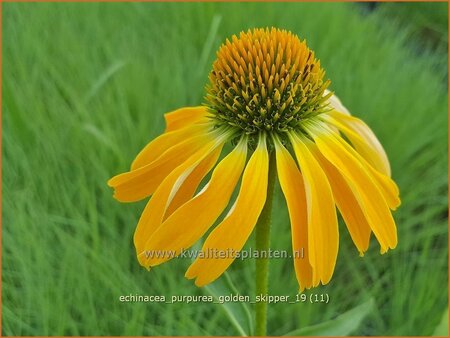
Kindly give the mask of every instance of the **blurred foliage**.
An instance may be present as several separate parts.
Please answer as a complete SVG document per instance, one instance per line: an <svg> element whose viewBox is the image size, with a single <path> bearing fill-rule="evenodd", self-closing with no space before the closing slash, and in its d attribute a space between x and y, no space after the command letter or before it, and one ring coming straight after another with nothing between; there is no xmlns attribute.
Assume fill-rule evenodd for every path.
<svg viewBox="0 0 450 338"><path fill-rule="evenodd" d="M412 3L380 3L377 9L378 13L386 16L386 20L398 21L402 27L410 32L414 41L411 45L415 47L418 52L429 49L445 54L447 52L448 38L448 2L439 2L435 3L431 6L426 2L414 2Z"/></svg>

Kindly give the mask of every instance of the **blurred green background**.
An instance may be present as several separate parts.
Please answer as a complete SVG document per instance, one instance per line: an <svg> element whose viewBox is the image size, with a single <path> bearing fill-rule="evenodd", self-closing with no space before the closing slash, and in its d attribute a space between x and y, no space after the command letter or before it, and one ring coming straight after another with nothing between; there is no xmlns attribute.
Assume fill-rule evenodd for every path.
<svg viewBox="0 0 450 338"><path fill-rule="evenodd" d="M118 204L106 184L108 178L127 169L137 152L150 140L163 131L163 113L188 105L197 105L203 101L204 85L217 48L226 37L252 27L271 26L288 29L306 39L333 81L331 87L354 114L364 119L378 135L390 158L394 177L400 187L403 204L395 214L399 235L399 247L383 256L379 255L379 247L373 238L368 254L360 258L345 229L341 226L341 245L335 274L330 284L313 292L330 294L330 304L278 304L269 306L268 334L276 335L333 318L373 297L376 307L353 334L360 335L431 335L448 306L447 150L447 3L358 4L346 3L126 3L77 3L3 3L3 114L2 331L2 335L236 335L221 307L214 304L182 304L121 303L118 296L130 294L191 295L204 293L183 277L189 262L180 258L148 272L139 266L135 258L132 235L144 203ZM275 260L271 262L270 288L273 295L294 295L298 289L291 260ZM272 235L272 248L290 250L290 227L285 202L277 186ZM235 262L228 271L242 294L253 295L254 261Z"/></svg>

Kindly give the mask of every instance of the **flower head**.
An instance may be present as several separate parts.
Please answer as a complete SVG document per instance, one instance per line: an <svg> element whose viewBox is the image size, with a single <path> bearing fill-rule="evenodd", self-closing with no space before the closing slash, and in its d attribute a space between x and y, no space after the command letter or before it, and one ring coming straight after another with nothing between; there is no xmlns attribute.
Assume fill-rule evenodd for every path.
<svg viewBox="0 0 450 338"><path fill-rule="evenodd" d="M396 227L391 212L400 205L398 188L390 176L390 166L383 148L369 127L359 119L352 116L335 95L326 89L330 83L313 52L292 33L273 28L252 30L226 41L219 50L211 72L204 106L185 108L166 114L166 132L146 146L137 156L128 172L115 176L107 183L115 189L115 198L120 201L131 202L151 196L136 228L134 239L138 261L148 269L169 260L198 241L217 221L230 203L233 192L241 179L238 196L225 216L208 235L203 245L202 252L235 252L241 250L252 232L266 200L270 156L276 156L276 169L289 212L293 253L304 252L304 257L294 254L294 266L300 289L328 283L334 271L338 250L338 228L336 206L342 216L356 248L362 256L367 249L372 232L380 244L382 254L397 245ZM205 257L196 258L186 273L187 278L196 278L195 285L202 286L215 280L227 269L235 257ZM216 165L224 145L232 140L235 148ZM199 191L199 185L211 170L212 174L206 185Z"/></svg>

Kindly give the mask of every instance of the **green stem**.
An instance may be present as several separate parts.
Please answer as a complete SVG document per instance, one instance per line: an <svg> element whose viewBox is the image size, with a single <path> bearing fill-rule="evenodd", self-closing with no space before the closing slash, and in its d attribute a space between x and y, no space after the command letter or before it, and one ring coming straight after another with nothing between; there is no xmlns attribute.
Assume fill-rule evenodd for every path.
<svg viewBox="0 0 450 338"><path fill-rule="evenodd" d="M268 295L268 290L269 259L268 255L270 243L270 226L274 189L276 174L276 165L275 154L273 151L270 155L268 181L266 202L256 224L256 248L261 257L256 260L256 295ZM255 336L266 336L267 322L267 303L260 301L255 304L256 308L256 319Z"/></svg>

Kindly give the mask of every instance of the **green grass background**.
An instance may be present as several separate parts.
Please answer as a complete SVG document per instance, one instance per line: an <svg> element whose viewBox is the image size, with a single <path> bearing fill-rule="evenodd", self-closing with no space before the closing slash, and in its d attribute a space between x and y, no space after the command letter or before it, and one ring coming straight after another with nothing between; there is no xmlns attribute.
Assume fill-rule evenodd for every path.
<svg viewBox="0 0 450 338"><path fill-rule="evenodd" d="M332 87L352 112L367 121L383 143L391 161L394 177L400 186L403 205L395 214L399 236L399 247L383 256L379 255L379 245L373 240L365 258L360 258L345 229L341 227L341 245L335 274L330 284L313 291L330 295L330 304L279 304L269 306L269 333L275 335L329 319L373 297L377 306L355 333L359 335L431 335L448 305L447 176L447 39L441 49L422 47L417 51L419 36L403 23L377 9L369 13L351 3L245 3L173 3L83 4L31 3L23 4L7 3L3 5L3 121L2 335L237 335L219 306L211 304L173 304L119 303L118 296L128 294L191 295L204 293L183 277L189 261L174 260L149 272L139 266L135 258L132 235L144 203L118 204L106 184L108 178L127 169L135 155L147 142L163 131L163 114L179 107L202 103L207 76L217 48L226 37L252 27L273 26L289 29L306 39L321 61L332 81ZM274 259L271 263L270 294L295 295L297 288L292 261ZM290 250L290 229L285 203L277 187L272 232L272 248ZM232 265L229 274L243 294L253 295L254 261L246 260ZM427 11L441 18L448 4L426 4Z"/></svg>

